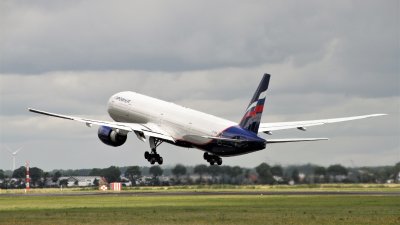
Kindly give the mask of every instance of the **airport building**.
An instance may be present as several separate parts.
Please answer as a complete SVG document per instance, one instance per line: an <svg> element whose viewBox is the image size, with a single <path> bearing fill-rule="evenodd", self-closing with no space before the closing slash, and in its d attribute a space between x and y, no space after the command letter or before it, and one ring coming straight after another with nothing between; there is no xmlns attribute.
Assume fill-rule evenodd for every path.
<svg viewBox="0 0 400 225"><path fill-rule="evenodd" d="M70 187L86 187L95 186L96 179L98 183L102 178L99 176L70 176L68 177L60 177L58 181L58 185L60 186L60 184L63 180L67 180L67 186Z"/></svg>

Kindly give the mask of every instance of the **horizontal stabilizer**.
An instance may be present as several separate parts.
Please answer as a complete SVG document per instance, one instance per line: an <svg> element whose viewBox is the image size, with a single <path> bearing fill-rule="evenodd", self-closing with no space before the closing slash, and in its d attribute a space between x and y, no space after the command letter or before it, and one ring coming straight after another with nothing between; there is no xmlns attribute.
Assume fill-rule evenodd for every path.
<svg viewBox="0 0 400 225"><path fill-rule="evenodd" d="M317 141L328 140L330 140L327 138L305 138L301 139L269 139L267 140L267 144L282 143L299 142Z"/></svg>

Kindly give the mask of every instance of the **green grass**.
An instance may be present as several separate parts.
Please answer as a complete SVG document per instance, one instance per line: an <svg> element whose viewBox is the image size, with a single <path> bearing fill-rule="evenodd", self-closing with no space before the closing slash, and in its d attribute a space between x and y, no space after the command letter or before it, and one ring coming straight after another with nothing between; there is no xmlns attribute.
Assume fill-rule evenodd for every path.
<svg viewBox="0 0 400 225"><path fill-rule="evenodd" d="M400 197L396 196L147 196L116 196L112 195L98 196L59 196L55 197L31 196L16 196L8 197L0 195L0 223L9 225L16 224L20 225L29 224L113 224L117 225L124 224L286 224L400 224Z"/></svg>

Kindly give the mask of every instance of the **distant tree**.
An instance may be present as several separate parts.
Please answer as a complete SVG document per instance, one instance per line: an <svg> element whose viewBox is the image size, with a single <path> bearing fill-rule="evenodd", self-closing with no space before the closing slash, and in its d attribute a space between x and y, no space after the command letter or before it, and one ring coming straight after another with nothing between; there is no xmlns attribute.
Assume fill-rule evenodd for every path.
<svg viewBox="0 0 400 225"><path fill-rule="evenodd" d="M201 184L203 181L203 175L207 173L207 166L203 164L199 165L198 165L194 167L194 173L199 175L200 178L199 181Z"/></svg>
<svg viewBox="0 0 400 225"><path fill-rule="evenodd" d="M180 177L186 174L187 170L186 167L180 164L177 164L172 170L173 175L175 176L178 182L179 184L180 182Z"/></svg>
<svg viewBox="0 0 400 225"><path fill-rule="evenodd" d="M42 187L46 187L46 184L47 180L50 176L51 175L47 172L43 172L43 177L41 178L43 178L41 182L40 183L41 188Z"/></svg>
<svg viewBox="0 0 400 225"><path fill-rule="evenodd" d="M222 176L222 183L229 183L232 177L232 167L225 165L224 166L220 166L220 172Z"/></svg>
<svg viewBox="0 0 400 225"><path fill-rule="evenodd" d="M149 173L152 174L153 178L153 185L158 185L160 184L159 177L160 176L162 175L164 171L163 170L160 166L152 166L151 168L150 166Z"/></svg>
<svg viewBox="0 0 400 225"><path fill-rule="evenodd" d="M400 162L398 162L394 167L394 176L395 182L400 183Z"/></svg>
<svg viewBox="0 0 400 225"><path fill-rule="evenodd" d="M326 175L326 171L325 167L317 166L314 169L314 173L317 178L317 182L323 182ZM322 180L321 178L322 176Z"/></svg>
<svg viewBox="0 0 400 225"><path fill-rule="evenodd" d="M212 182L215 183L216 179L216 177L220 175L221 173L221 167L216 165L210 165L207 169L208 172L206 172L212 176Z"/></svg>
<svg viewBox="0 0 400 225"><path fill-rule="evenodd" d="M31 167L29 173L30 173L31 183L35 185L37 185L38 184L40 180L43 176L44 173L42 169L35 167Z"/></svg>
<svg viewBox="0 0 400 225"><path fill-rule="evenodd" d="M292 180L296 183L299 183L300 180L299 173L298 169L294 169L292 172L292 177L291 175Z"/></svg>
<svg viewBox="0 0 400 225"><path fill-rule="evenodd" d="M272 167L271 168L271 174L274 176L283 177L283 169L280 165L276 165Z"/></svg>
<svg viewBox="0 0 400 225"><path fill-rule="evenodd" d="M19 168L14 170L12 176L14 178L21 179L25 178L26 174L26 168L23 166L19 167Z"/></svg>
<svg viewBox="0 0 400 225"><path fill-rule="evenodd" d="M102 176L102 169L96 168L94 168L90 171L89 176Z"/></svg>
<svg viewBox="0 0 400 225"><path fill-rule="evenodd" d="M247 181L245 182L249 182L249 181L251 174L251 170L249 169L244 169L244 177Z"/></svg>
<svg viewBox="0 0 400 225"><path fill-rule="evenodd" d="M121 172L119 168L114 166L111 166L111 167L101 170L101 176L102 176L106 179L108 183L111 183L116 182L120 180Z"/></svg>
<svg viewBox="0 0 400 225"><path fill-rule="evenodd" d="M317 166L316 168L315 166L314 173L314 174L320 176L324 176L326 175L326 171L325 167Z"/></svg>
<svg viewBox="0 0 400 225"><path fill-rule="evenodd" d="M383 167L377 168L375 172L376 180L377 182L382 183L386 183L393 175L393 171L394 167L385 166Z"/></svg>
<svg viewBox="0 0 400 225"><path fill-rule="evenodd" d="M132 186L136 185L136 181L141 177L141 171L139 166L130 166L130 168L129 166L125 172L125 176L131 181L131 186Z"/></svg>
<svg viewBox="0 0 400 225"><path fill-rule="evenodd" d="M96 177L93 182L93 186L98 187L99 185L99 181Z"/></svg>
<svg viewBox="0 0 400 225"><path fill-rule="evenodd" d="M58 180L62 175L60 171L56 171L53 175L52 177L52 181L55 182L59 181Z"/></svg>
<svg viewBox="0 0 400 225"><path fill-rule="evenodd" d="M1 183L0 184L0 189L7 189L8 182L6 181ZM6 177L3 170L0 169L0 180L2 180L6 178Z"/></svg>
<svg viewBox="0 0 400 225"><path fill-rule="evenodd" d="M153 166L149 169L149 173L153 175L154 178L157 178L163 174L163 171L161 167L159 166Z"/></svg>
<svg viewBox="0 0 400 225"><path fill-rule="evenodd" d="M328 167L327 171L327 175L328 174L332 176L336 176L341 175L346 176L348 174L348 170L346 168L339 164L335 164L337 165L332 165Z"/></svg>
<svg viewBox="0 0 400 225"><path fill-rule="evenodd" d="M356 172L358 172L358 176L361 182L364 183L374 183L376 179L375 175L371 172L370 172L368 168L361 168Z"/></svg>
<svg viewBox="0 0 400 225"><path fill-rule="evenodd" d="M348 170L346 168L339 164L334 164L336 165L332 165L327 168L327 175L329 175L333 181L336 181L337 176L347 176L348 172Z"/></svg>
<svg viewBox="0 0 400 225"><path fill-rule="evenodd" d="M260 165L256 167L256 171L259 177L259 182L262 184L272 184L274 181L271 171L271 169L269 165L265 163L261 163Z"/></svg>
<svg viewBox="0 0 400 225"><path fill-rule="evenodd" d="M68 179L63 179L59 181L59 185L62 187L68 187Z"/></svg>
<svg viewBox="0 0 400 225"><path fill-rule="evenodd" d="M231 183L238 184L243 182L239 179L242 175L243 175L244 171L241 167L237 166L233 166L235 167L232 167L231 171L231 175L233 179L233 182Z"/></svg>

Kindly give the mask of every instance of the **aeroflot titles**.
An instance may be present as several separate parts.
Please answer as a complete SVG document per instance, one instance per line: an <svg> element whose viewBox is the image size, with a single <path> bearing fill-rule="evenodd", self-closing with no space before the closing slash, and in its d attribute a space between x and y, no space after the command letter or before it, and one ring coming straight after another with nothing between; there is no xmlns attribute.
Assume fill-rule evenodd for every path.
<svg viewBox="0 0 400 225"><path fill-rule="evenodd" d="M116 100L126 103L130 103L131 101L131 100L121 97L117 96L116 99Z"/></svg>

